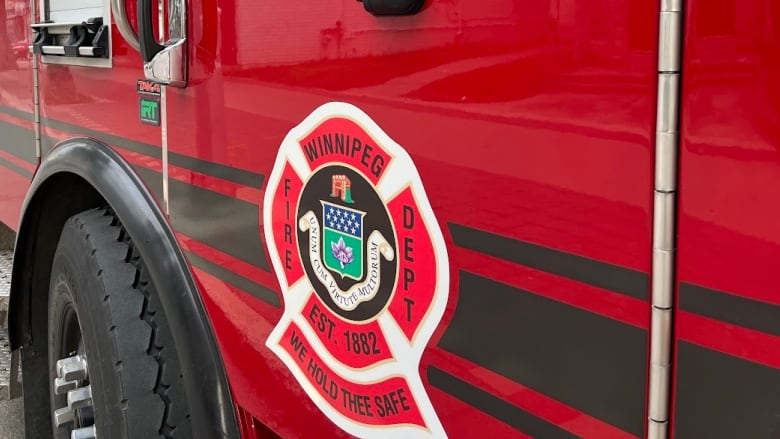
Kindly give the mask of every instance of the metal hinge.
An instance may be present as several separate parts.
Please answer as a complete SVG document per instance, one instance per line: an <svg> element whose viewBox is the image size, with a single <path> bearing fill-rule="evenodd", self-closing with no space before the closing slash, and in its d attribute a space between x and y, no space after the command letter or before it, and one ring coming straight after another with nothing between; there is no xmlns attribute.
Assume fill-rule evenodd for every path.
<svg viewBox="0 0 780 439"><path fill-rule="evenodd" d="M683 0L662 0L659 21L658 83L656 133L652 264L650 350L650 366L648 408L648 439L663 439L668 436L672 361L672 333L674 277L676 254L675 224L677 199L677 160L679 152L679 112L682 39Z"/></svg>

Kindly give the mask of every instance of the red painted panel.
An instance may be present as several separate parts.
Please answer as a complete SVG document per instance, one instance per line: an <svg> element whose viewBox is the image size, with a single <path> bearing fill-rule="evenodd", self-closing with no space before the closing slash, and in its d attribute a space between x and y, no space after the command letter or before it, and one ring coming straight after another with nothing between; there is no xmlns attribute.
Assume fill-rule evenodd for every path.
<svg viewBox="0 0 780 439"><path fill-rule="evenodd" d="M680 280L751 299L780 305L780 279L777 275L777 262L780 257L780 208L777 203L777 186L780 181L780 89L777 79L780 74L780 61L776 55L780 49L780 8L772 1L731 2L737 10L733 16L727 16L708 2L691 1L687 22L684 68L681 159L678 274ZM712 332L710 345L717 345L719 337ZM684 313L680 317L682 325L687 317Z"/></svg>
<svg viewBox="0 0 780 439"><path fill-rule="evenodd" d="M170 151L269 176L279 146L286 134L321 103L344 100L361 108L414 158L450 252L452 287L444 324L450 320L458 300L458 270L468 270L638 328L648 328L648 310L644 301L456 247L448 233L448 223L456 223L648 273L650 264L652 148L655 114L656 19L657 1L548 1L430 2L414 17L372 17L357 2L319 3L224 1L193 0L191 85L185 90L168 90ZM284 436L338 434L336 429L314 406L282 364L264 346L268 333L278 320L280 312L198 270L225 356L237 402L249 413ZM428 385L430 396L450 436L468 435L464 419L479 420L481 432L502 436L519 432ZM269 287L255 268L191 239L191 249ZM596 419L570 429L581 434L627 434ZM572 408L553 404L541 411L559 425ZM195 213L179 212L175 214L197 221Z"/></svg>
<svg viewBox="0 0 780 439"><path fill-rule="evenodd" d="M779 410L776 404L760 400L761 389L773 389L780 381L780 362L777 353L780 337L764 323L774 321L780 301L780 279L777 275L777 263L780 259L780 209L777 202L777 189L780 182L780 64L780 7L776 1L690 0L686 5L681 121L680 190L678 225L678 277L680 282L721 292L695 296L684 284L679 290L679 305L675 329L679 357L675 387L675 429L679 437L697 430L705 422L713 430L702 434L729 435L738 430L745 436L765 435L776 428L770 417ZM746 392L743 396L725 394L733 383ZM736 430L720 429L721 423L712 421L727 413L725 425ZM740 306L751 306L759 312L747 312ZM697 370L708 370L698 382ZM696 406L696 399L708 401L704 406ZM762 371L748 376L748 371Z"/></svg>
<svg viewBox="0 0 780 439"><path fill-rule="evenodd" d="M5 1L0 9L0 66L0 121L26 127L32 128L31 120L23 120L18 117L24 113L31 114L33 106L32 93L31 56L26 48L31 43L30 20L30 2L21 0ZM0 222L15 230L18 226L21 207L31 179L0 164L0 182L2 189L0 196ZM34 136L32 131L15 130L14 136L7 132L3 134L0 127L0 158L18 170L19 168L31 172L35 169Z"/></svg>
<svg viewBox="0 0 780 439"><path fill-rule="evenodd" d="M0 105L29 113L33 111L31 62L32 58L27 48L31 43L32 34L29 27L31 18L30 7L30 2L22 0L5 1L0 11L0 23L3 23L3 28L0 32L0 46L2 50L0 57L0 86L3 91L0 95Z"/></svg>
<svg viewBox="0 0 780 439"><path fill-rule="evenodd" d="M535 390L434 348L458 305L458 271L465 270L634 327L648 328L647 303L637 299L457 247L447 229L451 222L647 273L649 265L655 77L656 3L650 0L430 1L416 17L372 17L356 2L308 2L232 0L192 0L190 4L190 86L183 90L168 89L169 144L170 152L268 176L283 136L322 102L345 101L360 107L413 157L446 240L452 266L450 300L443 322L423 360L420 373L446 431L453 437L476 434L522 437L530 436L428 384L424 370L432 364L573 434L622 437L630 434ZM255 418L283 436L338 436L342 433L316 408L281 362L264 345L281 312L214 275L194 269L223 353L245 434L255 426ZM109 69L42 64L40 73L42 117L77 125L71 130L44 126L44 134L58 140L87 133L115 146L132 165L148 170L161 171L162 161L121 145L126 140L143 143L156 155L161 129L139 124L135 80L142 75L140 58L112 29L113 67ZM196 224L191 229L207 230L208 244L180 233L183 248L276 292L274 274L219 247L221 234L239 233L231 221L207 221L205 217L224 206L197 204L184 209L173 204L173 222ZM169 168L171 181L192 192L195 187L257 205L264 194L260 183L253 187L176 165ZM15 93L3 93L1 105L30 112L28 55L19 55L16 69L0 71ZM18 220L17 208L0 204L0 221ZM26 188L27 183L0 170L1 179ZM505 384L522 395L502 394L499 387ZM262 236L262 222L246 233ZM258 239L257 255L266 253ZM401 328L410 336L415 327Z"/></svg>
<svg viewBox="0 0 780 439"><path fill-rule="evenodd" d="M634 437L628 433L588 415L571 408L530 388L524 386L466 360L440 349L429 350L431 363L461 377L475 385L505 399L539 417L558 426L576 436L581 437L624 439ZM477 424L463 428L474 429L479 428L476 419L471 419L462 423L472 423ZM458 405L451 402L447 405ZM469 410L460 409L465 413ZM475 416L470 412L468 416Z"/></svg>
<svg viewBox="0 0 780 439"><path fill-rule="evenodd" d="M39 62L40 106L42 122L43 156L53 144L70 137L93 137L111 145L115 144L110 135L136 142L140 142L153 149L161 145L160 127L141 124L139 120L139 97L136 91L136 79L144 77L139 53L131 48L118 32L116 24L111 23L111 67L76 66ZM146 160L126 150L119 150L131 163ZM60 126L52 127L51 121L65 122L73 128L61 132ZM127 9L134 23L135 2L127 1ZM160 186L163 181L161 177L145 182L152 186Z"/></svg>

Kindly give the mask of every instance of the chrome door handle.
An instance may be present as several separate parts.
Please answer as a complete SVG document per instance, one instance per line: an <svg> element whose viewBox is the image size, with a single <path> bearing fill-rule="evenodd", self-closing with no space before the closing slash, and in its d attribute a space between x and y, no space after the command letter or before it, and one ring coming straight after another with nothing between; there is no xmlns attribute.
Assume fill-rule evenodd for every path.
<svg viewBox="0 0 780 439"><path fill-rule="evenodd" d="M186 40L182 39L162 46L160 50L156 52L149 62L144 62L144 73L146 79L162 84L178 87L186 87L187 83L186 47Z"/></svg>
<svg viewBox="0 0 780 439"><path fill-rule="evenodd" d="M164 44L159 44L154 38L154 22L152 11L152 0L138 0L139 32L139 42L141 57L144 63L144 73L146 79L162 84L178 87L187 87L187 75L186 0L169 0L169 40Z"/></svg>

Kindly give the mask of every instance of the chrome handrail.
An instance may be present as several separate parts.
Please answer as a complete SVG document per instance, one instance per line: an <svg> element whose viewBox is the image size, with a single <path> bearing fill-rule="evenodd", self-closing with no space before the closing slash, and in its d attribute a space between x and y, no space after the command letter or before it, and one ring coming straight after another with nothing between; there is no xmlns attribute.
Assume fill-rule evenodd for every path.
<svg viewBox="0 0 780 439"><path fill-rule="evenodd" d="M127 17L127 13L125 5L125 0L111 0L112 16L119 32L129 45L137 51L140 51L140 43L137 34L131 25Z"/></svg>

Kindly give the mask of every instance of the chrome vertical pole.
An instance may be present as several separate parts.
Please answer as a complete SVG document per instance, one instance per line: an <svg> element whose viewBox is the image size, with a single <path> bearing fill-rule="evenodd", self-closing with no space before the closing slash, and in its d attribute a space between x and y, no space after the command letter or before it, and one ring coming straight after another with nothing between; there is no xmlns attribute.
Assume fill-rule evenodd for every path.
<svg viewBox="0 0 780 439"><path fill-rule="evenodd" d="M170 215L169 190L168 133L167 95L167 85L161 85L160 102L161 136L161 142L163 197L163 207L166 215ZM164 22L165 13L164 0L159 0L158 3L158 28L161 41L165 41L165 20Z"/></svg>
<svg viewBox="0 0 780 439"><path fill-rule="evenodd" d="M41 136L41 114L40 107L39 68L39 57L31 53L31 69L33 89L32 88L34 128L34 143L36 158L40 159L42 157ZM37 23L36 10L36 0L30 0L30 6L31 24Z"/></svg>
<svg viewBox="0 0 780 439"><path fill-rule="evenodd" d="M674 274L676 255L676 219L679 136L679 113L683 10L683 0L661 0L659 36L657 111L656 128L653 233L652 276L651 296L650 367L648 405L648 439L663 439L668 437L671 378L672 326L674 299Z"/></svg>

